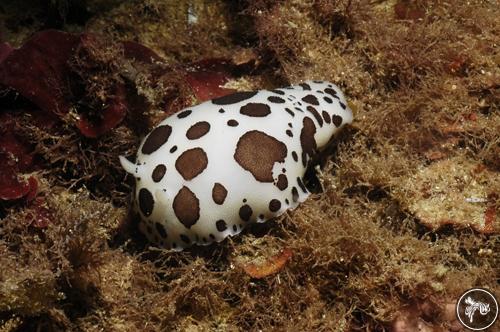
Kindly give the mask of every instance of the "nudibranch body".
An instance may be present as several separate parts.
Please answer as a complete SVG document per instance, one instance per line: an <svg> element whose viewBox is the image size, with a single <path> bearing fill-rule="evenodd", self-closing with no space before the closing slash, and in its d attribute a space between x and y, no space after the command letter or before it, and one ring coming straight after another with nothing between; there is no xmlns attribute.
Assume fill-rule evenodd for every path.
<svg viewBox="0 0 500 332"><path fill-rule="evenodd" d="M309 193L302 180L309 162L318 151L322 150L337 131L352 120L352 114L341 91L332 83L321 81L308 81L298 85L272 90L241 92L214 99L178 112L165 119L145 137L140 146L135 164L120 156L123 168L136 178L136 187L133 199L134 208L141 218L139 228L150 241L160 246L180 250L195 244L205 245L239 233L248 223L265 221L280 215L288 209L293 209L308 197Z"/></svg>

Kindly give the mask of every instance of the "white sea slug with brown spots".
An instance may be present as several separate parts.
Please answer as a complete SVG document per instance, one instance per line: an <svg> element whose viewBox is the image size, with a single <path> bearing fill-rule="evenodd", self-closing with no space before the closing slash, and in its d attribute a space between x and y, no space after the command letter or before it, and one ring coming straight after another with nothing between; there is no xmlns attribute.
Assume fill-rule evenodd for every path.
<svg viewBox="0 0 500 332"><path fill-rule="evenodd" d="M122 167L136 178L136 187L133 199L133 208L140 216L139 228L150 241L160 246L180 250L195 244L205 245L239 233L249 223L266 221L282 214L288 209L293 209L308 197L309 193L302 180L309 162L316 153L324 148L337 131L352 120L352 114L341 91L332 83L321 81L308 81L301 84L274 90L239 92L205 102L178 112L164 120L146 136L140 146L135 163L120 156Z"/></svg>

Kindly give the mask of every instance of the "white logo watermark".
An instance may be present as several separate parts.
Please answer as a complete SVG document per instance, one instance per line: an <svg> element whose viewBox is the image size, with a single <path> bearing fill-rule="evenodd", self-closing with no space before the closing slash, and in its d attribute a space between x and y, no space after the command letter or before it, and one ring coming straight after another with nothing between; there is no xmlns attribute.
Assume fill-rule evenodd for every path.
<svg viewBox="0 0 500 332"><path fill-rule="evenodd" d="M467 291L461 296L457 303L456 309L457 317L464 327L477 331L484 330L493 325L497 319L499 310L498 303L494 295L486 289L479 288L475 288Z"/></svg>
<svg viewBox="0 0 500 332"><path fill-rule="evenodd" d="M468 305L465 309L465 313L469 318L471 324L473 321L473 317L475 312L479 309L481 315L485 315L489 312L490 312L489 304L484 303L479 301L474 301L471 297L467 297L464 302Z"/></svg>

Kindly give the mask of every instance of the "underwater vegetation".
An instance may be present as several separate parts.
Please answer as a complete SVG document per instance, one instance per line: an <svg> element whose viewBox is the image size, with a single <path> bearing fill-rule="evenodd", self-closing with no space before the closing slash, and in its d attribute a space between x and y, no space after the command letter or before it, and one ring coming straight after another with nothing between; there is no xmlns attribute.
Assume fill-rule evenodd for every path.
<svg viewBox="0 0 500 332"><path fill-rule="evenodd" d="M455 316L455 302L467 288L484 287L499 295L500 120L499 105L500 87L498 5L495 1L360 0L216 1L196 0L176 1L144 0L28 1L5 0L0 3L0 331L242 331L458 331L462 328ZM298 207L264 223L249 225L238 235L207 246L195 246L179 252L154 247L142 236L128 210L135 180L122 169L118 156L134 156L142 139L162 120L184 108L239 91L270 90L311 80L327 80L341 87L356 119L308 169L303 182L312 195Z"/></svg>

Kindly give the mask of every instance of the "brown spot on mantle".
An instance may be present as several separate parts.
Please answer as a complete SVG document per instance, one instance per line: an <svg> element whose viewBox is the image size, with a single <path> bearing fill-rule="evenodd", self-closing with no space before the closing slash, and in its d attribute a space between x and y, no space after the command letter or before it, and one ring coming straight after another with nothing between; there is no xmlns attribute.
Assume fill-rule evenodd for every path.
<svg viewBox="0 0 500 332"><path fill-rule="evenodd" d="M204 150L198 147L186 151L181 154L176 161L175 166L177 170L185 180L191 180L202 172L207 167L208 163L208 159L206 154Z"/></svg>
<svg viewBox="0 0 500 332"><path fill-rule="evenodd" d="M223 185L219 183L215 183L212 189L212 197L215 203L219 205L222 205L224 202L227 195L227 190Z"/></svg>
<svg viewBox="0 0 500 332"><path fill-rule="evenodd" d="M248 103L240 108L240 112L241 114L253 117L264 117L270 114L271 112L269 105L261 103Z"/></svg>
<svg viewBox="0 0 500 332"><path fill-rule="evenodd" d="M207 133L208 133L210 129L210 125L209 123L205 121L200 121L202 122L198 122L190 127L186 133L186 137L191 140L197 139L203 136Z"/></svg>
<svg viewBox="0 0 500 332"><path fill-rule="evenodd" d="M251 173L255 179L261 182L273 182L272 169L275 162L283 162L287 154L287 148L285 144L277 139L262 132L254 130L246 133L239 139L235 153L234 158L241 167Z"/></svg>
<svg viewBox="0 0 500 332"><path fill-rule="evenodd" d="M303 150L302 157L303 158L302 162L305 167L306 164L306 157L308 154L311 158L316 151L317 147L316 142L314 136L316 132L316 128L313 121L310 118L306 117L303 120L303 127L301 131L300 138L301 145Z"/></svg>
<svg viewBox="0 0 500 332"><path fill-rule="evenodd" d="M199 218L200 214L199 201L195 194L187 187L185 185L177 194L174 199L173 204L174 213L182 224L187 228L189 228L195 224Z"/></svg>
<svg viewBox="0 0 500 332"><path fill-rule="evenodd" d="M161 125L163 126L156 127L147 137L140 151L144 154L150 154L160 148L164 144L166 143L172 131L171 127L167 125Z"/></svg>

